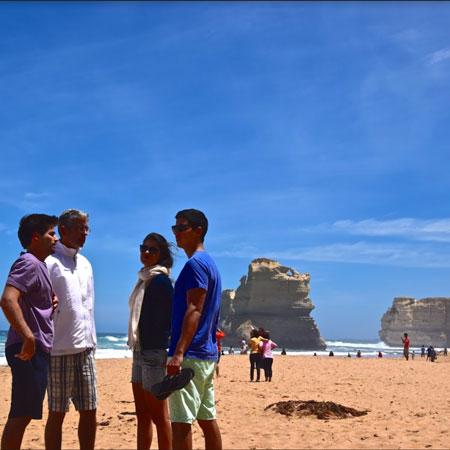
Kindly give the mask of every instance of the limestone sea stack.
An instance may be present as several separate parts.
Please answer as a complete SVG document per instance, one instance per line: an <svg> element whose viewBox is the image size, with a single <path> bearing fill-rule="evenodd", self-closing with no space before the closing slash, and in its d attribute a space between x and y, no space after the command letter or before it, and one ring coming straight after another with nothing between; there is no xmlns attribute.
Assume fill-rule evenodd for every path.
<svg viewBox="0 0 450 450"><path fill-rule="evenodd" d="M227 335L226 344L238 343L243 336L248 342L250 330L254 328L263 328L270 331L272 339L281 347L292 349L323 350L327 347L314 320L309 314L315 308L309 297L309 287L310 277L308 273L301 274L292 268L280 265L277 261L264 258L257 258L250 263L248 273L241 278L239 287L235 291L230 289L223 291L220 319L220 326Z"/></svg>
<svg viewBox="0 0 450 450"><path fill-rule="evenodd" d="M411 297L395 297L392 305L383 316L381 320L381 328L379 335L382 341L391 346L402 346L401 338L405 332L409 335L412 347L420 347L421 345L439 347L450 347L450 298L440 297L425 298L417 300Z"/></svg>

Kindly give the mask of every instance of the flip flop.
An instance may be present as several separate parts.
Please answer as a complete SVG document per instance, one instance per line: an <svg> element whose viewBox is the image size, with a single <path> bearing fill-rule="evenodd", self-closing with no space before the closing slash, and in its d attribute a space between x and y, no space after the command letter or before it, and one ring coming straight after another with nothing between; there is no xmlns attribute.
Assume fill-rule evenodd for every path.
<svg viewBox="0 0 450 450"><path fill-rule="evenodd" d="M163 400L167 398L170 394L187 386L195 374L194 370L190 368L183 369L174 376L168 375L164 378L162 382L157 383L151 386L151 393L159 400Z"/></svg>

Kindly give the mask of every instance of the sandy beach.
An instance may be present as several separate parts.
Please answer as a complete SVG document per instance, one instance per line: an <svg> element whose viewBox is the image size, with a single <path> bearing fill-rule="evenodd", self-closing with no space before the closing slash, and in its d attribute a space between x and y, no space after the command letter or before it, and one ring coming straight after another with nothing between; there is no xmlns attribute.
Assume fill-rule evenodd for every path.
<svg viewBox="0 0 450 450"><path fill-rule="evenodd" d="M274 359L273 382L249 382L249 364L247 355L224 355L220 363L221 376L216 381L217 416L225 449L319 449L323 448L342 449L416 449L433 448L446 449L450 447L450 428L448 424L450 413L450 391L447 386L450 357L439 357L435 363L425 362L425 358L416 357L412 362L398 359L279 356ZM97 449L126 449L135 448L136 421L129 377L131 366L131 359L105 359L97 361L99 384L98 428L96 445ZM265 407L271 404L290 400L331 401L347 407L369 411L365 416L323 420L311 416L286 416ZM44 449L44 431L47 405L45 400L43 421L31 421L25 434L22 449ZM8 367L0 367L1 395L0 421L2 430L9 409L10 393L10 371ZM77 430L78 414L72 408L64 423L63 448L78 449ZM196 424L194 429L194 448L205 448L201 431ZM155 438L151 448L158 448Z"/></svg>

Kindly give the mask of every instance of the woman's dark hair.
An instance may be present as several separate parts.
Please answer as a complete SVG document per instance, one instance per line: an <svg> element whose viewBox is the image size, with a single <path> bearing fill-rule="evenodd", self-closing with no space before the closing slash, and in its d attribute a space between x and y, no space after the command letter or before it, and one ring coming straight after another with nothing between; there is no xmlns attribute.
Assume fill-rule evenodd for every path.
<svg viewBox="0 0 450 450"><path fill-rule="evenodd" d="M257 329L252 329L251 332L251 336L254 337L258 337L259 335L259 333Z"/></svg>
<svg viewBox="0 0 450 450"><path fill-rule="evenodd" d="M268 331L264 331L262 335L262 337L266 339L270 339L270 335Z"/></svg>
<svg viewBox="0 0 450 450"><path fill-rule="evenodd" d="M160 251L160 257L158 263L159 264L167 268L171 268L173 265L173 257L171 248L173 247L173 244L167 242L167 240L161 235L157 233L150 233L144 238L143 243L148 240L153 241L158 244Z"/></svg>

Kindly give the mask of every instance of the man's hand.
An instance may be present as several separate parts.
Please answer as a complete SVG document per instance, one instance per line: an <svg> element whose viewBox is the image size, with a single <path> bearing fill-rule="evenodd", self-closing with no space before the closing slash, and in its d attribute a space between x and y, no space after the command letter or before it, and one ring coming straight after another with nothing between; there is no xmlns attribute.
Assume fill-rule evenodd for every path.
<svg viewBox="0 0 450 450"><path fill-rule="evenodd" d="M15 357L23 360L26 361L30 360L34 355L35 351L35 340L34 335L33 337L25 340L22 346L21 353L15 355Z"/></svg>
<svg viewBox="0 0 450 450"><path fill-rule="evenodd" d="M52 315L57 308L59 303L59 300L55 293L53 291L52 296L52 306L53 304Z"/></svg>
<svg viewBox="0 0 450 450"><path fill-rule="evenodd" d="M183 361L183 355L173 355L173 356L167 365L167 374L173 376L171 375L176 375L181 369L181 365Z"/></svg>

